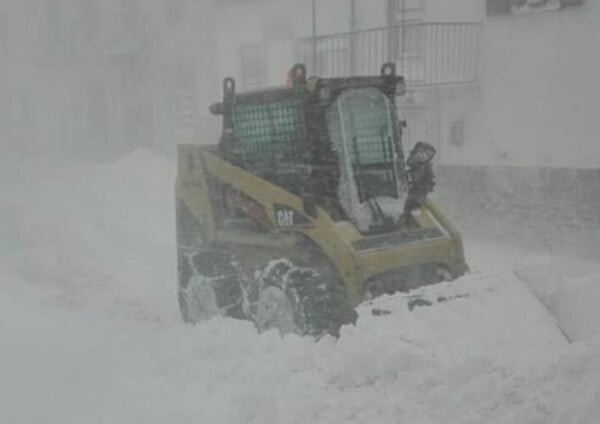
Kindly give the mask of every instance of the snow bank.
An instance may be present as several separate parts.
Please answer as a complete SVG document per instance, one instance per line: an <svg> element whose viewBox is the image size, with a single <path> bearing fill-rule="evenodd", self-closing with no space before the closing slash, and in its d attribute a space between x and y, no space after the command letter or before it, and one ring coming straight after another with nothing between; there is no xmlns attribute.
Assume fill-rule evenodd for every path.
<svg viewBox="0 0 600 424"><path fill-rule="evenodd" d="M102 310L110 315L144 315L146 319L161 321L178 321L178 313L170 304L174 298L175 250L173 192L175 174L174 161L143 150L134 153L112 164L75 163L53 159L33 159L11 156L0 157L0 191L3 195L0 211L0 257L3 262L29 283L51 296L64 306Z"/></svg>
<svg viewBox="0 0 600 424"><path fill-rule="evenodd" d="M438 185L432 196L466 237L505 242L535 250L551 251L561 256L570 253L600 262L600 169L593 169L491 166L462 166L440 165L435 169Z"/></svg>
<svg viewBox="0 0 600 424"><path fill-rule="evenodd" d="M403 296L391 296L362 307L358 326L345 328L339 341L328 337L318 342L293 336L282 338L274 331L258 336L251 323L217 318L199 326L167 325L155 326L133 319L103 320L84 310L65 310L34 291L24 281L11 280L18 285L2 286L0 300L6 319L0 326L3 348L0 352L0 364L4 383L0 389L3 406L0 416L3 422L133 422L292 423L371 422L458 423L491 422L593 423L598 411L595 397L599 392L600 345L566 346L548 323L547 316L536 308L519 312L525 303L517 280L507 283L501 278L490 278L475 296L408 313ZM516 309L510 314L500 314L506 300L514 301ZM372 307L388 308L390 315L372 316ZM477 281L474 277L461 290Z"/></svg>
<svg viewBox="0 0 600 424"><path fill-rule="evenodd" d="M536 257L533 261L516 269L516 275L529 284L536 295L556 318L561 330L573 341L578 341L600 337L600 308L598 308L598 302L600 298L600 274L597 270L597 265L571 259L549 257L544 255Z"/></svg>
<svg viewBox="0 0 600 424"><path fill-rule="evenodd" d="M144 150L107 165L42 161L19 157L0 157L0 244L0 376L0 422L29 422L260 423L481 423L595 423L600 415L600 339L588 337L583 343L567 344L552 315L530 294L528 285L513 274L515 263L529 260L522 251L466 242L473 273L454 283L438 285L410 294L428 299L437 305L408 311L409 296L386 296L360 306L357 326L343 327L340 339L326 338L319 341L293 336L282 338L274 330L258 336L251 323L218 318L191 328L180 323L175 296L175 252L173 198L174 160Z"/></svg>

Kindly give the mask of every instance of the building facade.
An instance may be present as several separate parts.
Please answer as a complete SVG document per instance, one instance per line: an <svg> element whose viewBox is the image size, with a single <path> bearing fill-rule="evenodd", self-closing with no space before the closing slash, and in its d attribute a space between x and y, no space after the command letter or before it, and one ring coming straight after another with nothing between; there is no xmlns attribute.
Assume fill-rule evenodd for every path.
<svg viewBox="0 0 600 424"><path fill-rule="evenodd" d="M305 62L313 73L326 76L376 73L382 61L394 61L410 83L408 95L398 100L402 117L409 123L406 133L407 148L420 139L436 145L441 163L543 166L600 166L600 155L595 140L591 114L598 99L595 78L600 71L600 63L585 45L594 43L600 35L594 24L600 17L600 6L588 0L399 0L316 0L316 40L312 38L313 24L311 2L257 0L252 2L221 1L215 17L219 27L228 29L218 40L217 72L219 76L234 76L243 89L282 84L289 65L297 61Z"/></svg>
<svg viewBox="0 0 600 424"><path fill-rule="evenodd" d="M480 93L479 78L481 36L481 16L486 8L477 0L462 0L459 7L449 8L447 2L420 0L315 0L314 20L312 2L258 0L253 2L221 2L217 10L217 26L229 29L226 36L220 37L218 45L218 73L222 76L234 76L242 89L253 89L271 85L280 85L284 82L286 73L293 63L301 62L307 65L309 73L326 77L378 74L382 63L393 62L408 81L408 95L398 99L401 118L409 122L405 135L406 148L410 149L417 141L424 140L436 146L440 158L449 159L453 149L457 149L464 144L469 109Z"/></svg>
<svg viewBox="0 0 600 424"><path fill-rule="evenodd" d="M208 104L219 99L222 77L233 76L242 90L282 84L290 65L302 60L312 73L327 76L376 73L383 61L393 61L409 82L408 95L398 100L402 119L407 119L406 148L422 139L436 146L441 163L543 166L600 167L594 115L600 92L596 79L600 66L592 47L599 40L600 3L589 0L317 0L313 21L312 1L282 0L200 0L107 0L99 3L85 0L4 0L0 5L0 117L3 129L0 147L34 151L60 150L91 157L110 157L146 145L169 150L178 142L214 142L218 136L219 120L208 115Z"/></svg>
<svg viewBox="0 0 600 424"><path fill-rule="evenodd" d="M96 158L112 157L140 147L156 147L169 150L176 142L191 142L200 138L206 128L208 99L216 96L212 37L214 33L210 16L210 3L186 0L111 0L96 2L85 0L5 0L0 7L2 54L3 67L0 73L0 83L4 146L20 151L69 153Z"/></svg>
<svg viewBox="0 0 600 424"><path fill-rule="evenodd" d="M600 31L597 24L600 20L600 4L596 1L567 0L523 1L510 3L489 0L486 19L482 63L482 130L477 143L473 143L473 151L486 162L511 165L600 168L600 150L594 118L600 97L600 84L596 81L600 71L600 60L593 52L593 46L600 42Z"/></svg>

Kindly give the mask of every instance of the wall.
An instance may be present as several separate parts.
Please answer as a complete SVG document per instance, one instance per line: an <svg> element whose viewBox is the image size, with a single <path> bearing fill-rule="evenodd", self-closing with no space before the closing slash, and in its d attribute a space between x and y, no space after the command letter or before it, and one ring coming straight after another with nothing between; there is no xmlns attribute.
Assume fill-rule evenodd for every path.
<svg viewBox="0 0 600 424"><path fill-rule="evenodd" d="M387 10L387 0L355 0L355 29L359 30L364 29L376 28L386 26L388 21Z"/></svg>
<svg viewBox="0 0 600 424"><path fill-rule="evenodd" d="M600 167L600 150L596 141L595 108L600 92L596 79L600 71L600 61L589 47L600 42L600 32L596 29L600 13L600 3L588 0L582 5L558 11L486 18L484 0L425 0L424 5L424 19L429 22L484 21L480 66L480 84L441 86L419 90L409 107L412 113L420 107L425 113L416 126L429 122L435 126L436 141L442 162L450 164L480 164L543 167ZM294 59L291 46L293 39L311 35L311 2L257 0L253 2L220 7L218 28L229 28L228 34L219 36L218 75L240 77L239 49L246 43L257 42L267 46L269 60L267 81L269 85L280 85L289 65ZM350 0L318 0L318 34L344 32L350 28ZM355 29L362 29L385 26L388 21L386 0L355 0ZM264 27L282 19L288 31L285 37L269 37L265 35ZM415 128L413 133L426 132Z"/></svg>
<svg viewBox="0 0 600 424"><path fill-rule="evenodd" d="M407 121L407 126L404 138L405 148L408 152L417 141L425 141L433 145L437 151L436 162L446 164L465 164L482 163L482 158L489 154L487 147L482 146L480 142L483 129L483 114L482 107L483 99L482 88L477 84L435 86L409 90L406 96L397 98L400 118Z"/></svg>
<svg viewBox="0 0 600 424"><path fill-rule="evenodd" d="M217 24L220 34L218 42L219 47L218 72L220 76L231 75L237 79L241 77L240 50L244 45L256 43L266 46L269 53L267 84L279 84L283 75L294 58L291 42L296 39L310 36L312 31L312 1L301 2L290 0L255 0L246 2L226 1L218 3ZM389 17L390 0L316 0L318 35L342 33L350 31L384 27L395 22L395 17ZM423 0L423 13L418 15L421 19L431 22L452 22L481 21L483 13L483 2L479 0L456 0L452 2L437 0ZM286 28L273 36L269 36L268 31L272 27ZM354 20L352 23L352 5L354 5Z"/></svg>
<svg viewBox="0 0 600 424"><path fill-rule="evenodd" d="M208 101L202 100L216 95L211 44L212 24L209 12L210 3L187 0L110 0L99 2L84 0L4 0L0 5L0 38L2 43L0 81L0 121L2 128L0 148L35 153L55 153L100 158L115 156L143 146L154 146L170 150L176 142L190 142L200 137L206 130L205 119Z"/></svg>
<svg viewBox="0 0 600 424"><path fill-rule="evenodd" d="M600 97L598 78L600 74L600 58L593 47L600 43L598 24L600 17L600 2L587 0L583 5L558 11L534 13L489 19L485 27L483 73L485 128L479 141L488 150L481 160L485 163L537 166L600 167L600 147L598 140L597 109Z"/></svg>
<svg viewBox="0 0 600 424"><path fill-rule="evenodd" d="M425 108L436 108L439 112L437 147L440 151L439 161L448 164L482 164L505 166L600 168L600 151L594 113L600 99L600 86L596 79L600 72L600 59L590 46L600 43L600 33L597 29L597 23L600 18L600 2L587 0L582 6L575 6L556 11L489 17L485 18L485 1L463 0L456 2L429 0L426 4L426 20L431 22L440 21L484 21L480 69L480 85L439 87L422 90L416 96ZM453 143L453 131L457 126L462 128L463 143Z"/></svg>
<svg viewBox="0 0 600 424"><path fill-rule="evenodd" d="M425 22L481 22L485 16L485 0L421 0L422 10L422 17ZM388 23L388 0L355 0L356 5L357 25L357 29L365 29L386 26ZM413 3L409 0L406 4Z"/></svg>
<svg viewBox="0 0 600 424"><path fill-rule="evenodd" d="M232 76L238 81L242 81L241 60L241 47L253 44L264 47L267 51L268 64L265 85L283 85L285 76L295 59L294 42L297 38L308 37L312 35L312 7L309 1L301 2L290 0L258 0L244 3L221 3L216 10L216 17L218 36L217 44L218 48L217 73L219 77ZM317 1L317 33L347 31L349 27L349 2L345 0Z"/></svg>
<svg viewBox="0 0 600 424"><path fill-rule="evenodd" d="M428 22L481 22L485 17L485 0L455 0L451 1L445 0L424 0L425 20Z"/></svg>

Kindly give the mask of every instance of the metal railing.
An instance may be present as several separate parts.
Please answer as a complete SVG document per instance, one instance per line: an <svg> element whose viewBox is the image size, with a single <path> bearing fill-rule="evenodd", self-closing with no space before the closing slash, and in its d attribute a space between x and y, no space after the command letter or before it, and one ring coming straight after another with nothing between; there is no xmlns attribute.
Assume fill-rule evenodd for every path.
<svg viewBox="0 0 600 424"><path fill-rule="evenodd" d="M402 25L321 36L303 38L296 41L296 56L298 61L306 64L310 73L325 77L340 77L354 75L367 75L378 74L382 63L393 62L397 65L397 72L406 78L408 85L417 86L443 84L470 83L478 80L482 30L482 25L478 23L409 23Z"/></svg>

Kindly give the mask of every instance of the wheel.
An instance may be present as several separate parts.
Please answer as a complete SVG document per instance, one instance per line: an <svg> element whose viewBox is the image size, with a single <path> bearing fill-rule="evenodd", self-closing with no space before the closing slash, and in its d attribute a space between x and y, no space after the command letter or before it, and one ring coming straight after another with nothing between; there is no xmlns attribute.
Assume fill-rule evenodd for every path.
<svg viewBox="0 0 600 424"><path fill-rule="evenodd" d="M301 333L301 331L296 324L294 316L294 308L288 296L284 290L276 286L269 286L260 291L259 297L256 306L256 326L260 331L264 331L275 328L279 330L280 334Z"/></svg>
<svg viewBox="0 0 600 424"><path fill-rule="evenodd" d="M260 332L275 328L282 334L292 333L317 337L327 334L338 337L340 326L356 322L357 314L350 305L344 287L336 278L326 277L313 268L297 266L287 259L280 259L269 263L258 276L259 292L255 307L254 321Z"/></svg>
<svg viewBox="0 0 600 424"><path fill-rule="evenodd" d="M242 307L243 296L240 281L240 274L235 265L235 261L231 253L222 247L205 245L202 239L202 228L197 219L181 200L177 200L176 206L177 224L178 270L178 302L182 317L185 322L193 324L210 318L216 315L220 315L243 319L245 315Z"/></svg>
<svg viewBox="0 0 600 424"><path fill-rule="evenodd" d="M243 308L243 294L240 281L240 274L233 264L233 258L224 250L208 250L191 253L180 251L179 256L180 269L179 276L178 301L183 320L187 323L194 324L218 315L241 319L246 318Z"/></svg>

